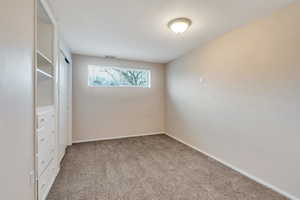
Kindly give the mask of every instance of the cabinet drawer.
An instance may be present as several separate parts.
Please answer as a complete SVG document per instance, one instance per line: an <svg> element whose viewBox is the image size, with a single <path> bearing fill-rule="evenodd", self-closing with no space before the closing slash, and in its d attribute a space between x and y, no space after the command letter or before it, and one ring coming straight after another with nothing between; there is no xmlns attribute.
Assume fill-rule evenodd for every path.
<svg viewBox="0 0 300 200"><path fill-rule="evenodd" d="M54 129L55 125L55 116L53 111L48 111L50 112L42 113L38 114L37 117L37 129L39 130L43 129L50 130Z"/></svg>
<svg viewBox="0 0 300 200"><path fill-rule="evenodd" d="M46 152L49 148L49 134L45 133L41 133L44 131L38 131L38 153Z"/></svg>
<svg viewBox="0 0 300 200"><path fill-rule="evenodd" d="M56 136L54 131L52 131L48 133L44 133L44 130L41 130L37 132L38 134L38 138L37 136L38 142L38 153L49 152L51 147L52 148L55 147L56 143L55 142Z"/></svg>
<svg viewBox="0 0 300 200"><path fill-rule="evenodd" d="M40 175L45 172L47 167L48 167L50 162L54 160L55 153L55 149L54 148L50 148L49 151L45 152L38 153L38 174Z"/></svg>
<svg viewBox="0 0 300 200"><path fill-rule="evenodd" d="M37 129L41 129L45 126L46 120L45 116L43 115L38 115L37 120Z"/></svg>
<svg viewBox="0 0 300 200"><path fill-rule="evenodd" d="M52 184L55 177L55 162L53 161L51 161L47 167L45 171L39 178L38 184L38 188L39 200L45 200L47 195L48 195L50 189Z"/></svg>
<svg viewBox="0 0 300 200"><path fill-rule="evenodd" d="M48 136L49 144L50 148L54 148L55 147L57 142L56 141L56 133L53 129L52 132L51 130Z"/></svg>

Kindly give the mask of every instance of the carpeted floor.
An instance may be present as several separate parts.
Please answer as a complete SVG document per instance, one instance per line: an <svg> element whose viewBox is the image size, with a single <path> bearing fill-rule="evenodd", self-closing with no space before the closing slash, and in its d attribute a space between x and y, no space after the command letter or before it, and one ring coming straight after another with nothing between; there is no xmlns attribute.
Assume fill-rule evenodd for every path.
<svg viewBox="0 0 300 200"><path fill-rule="evenodd" d="M61 170L48 196L48 200L284 200L287 199L270 190L254 182L234 171L198 152L184 145L165 135L157 135L155 136L148 136L125 139L76 144L69 148L62 164Z"/></svg>

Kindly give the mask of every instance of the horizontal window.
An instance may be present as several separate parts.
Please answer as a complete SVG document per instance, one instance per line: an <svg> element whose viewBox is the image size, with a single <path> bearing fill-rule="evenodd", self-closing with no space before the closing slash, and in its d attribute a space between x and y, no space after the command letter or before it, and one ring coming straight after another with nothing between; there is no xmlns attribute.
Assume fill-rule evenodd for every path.
<svg viewBox="0 0 300 200"><path fill-rule="evenodd" d="M90 65L88 69L88 85L92 87L135 87L150 88L150 70L142 69L123 68L117 67L100 66L96 66Z"/></svg>

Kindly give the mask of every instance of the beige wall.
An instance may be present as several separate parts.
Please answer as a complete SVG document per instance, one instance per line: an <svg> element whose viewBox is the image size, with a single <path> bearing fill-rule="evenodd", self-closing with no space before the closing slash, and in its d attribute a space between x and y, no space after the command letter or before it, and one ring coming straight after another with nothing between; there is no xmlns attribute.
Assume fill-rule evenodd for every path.
<svg viewBox="0 0 300 200"><path fill-rule="evenodd" d="M167 132L172 135L256 177L280 189L300 198L300 114L300 1L278 12L271 16L231 32L209 43L204 47L197 49L174 61L167 66Z"/></svg>
<svg viewBox="0 0 300 200"><path fill-rule="evenodd" d="M121 60L114 60L87 56L77 55L72 55L73 65L73 141L93 139L136 135L148 133L164 131L164 75L165 65ZM141 68L151 69L151 88L120 88L88 87L88 65L111 66L137 68Z"/></svg>
<svg viewBox="0 0 300 200"><path fill-rule="evenodd" d="M0 133L1 137L0 144L0 200L34 200L34 187L30 182L29 175L34 167L34 151L33 147L34 135L34 126L33 81L34 21L34 0L1 0L0 13L0 25L1 29L0 38Z"/></svg>

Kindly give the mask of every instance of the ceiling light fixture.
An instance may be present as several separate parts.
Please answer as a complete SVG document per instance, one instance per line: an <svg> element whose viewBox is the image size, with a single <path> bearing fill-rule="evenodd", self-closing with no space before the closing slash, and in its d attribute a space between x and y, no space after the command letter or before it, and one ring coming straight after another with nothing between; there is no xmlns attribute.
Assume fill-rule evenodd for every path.
<svg viewBox="0 0 300 200"><path fill-rule="evenodd" d="M168 24L168 26L173 32L177 34L178 33L183 33L191 26L192 22L190 19L186 18L178 18L171 20Z"/></svg>

